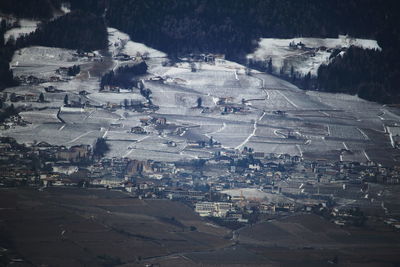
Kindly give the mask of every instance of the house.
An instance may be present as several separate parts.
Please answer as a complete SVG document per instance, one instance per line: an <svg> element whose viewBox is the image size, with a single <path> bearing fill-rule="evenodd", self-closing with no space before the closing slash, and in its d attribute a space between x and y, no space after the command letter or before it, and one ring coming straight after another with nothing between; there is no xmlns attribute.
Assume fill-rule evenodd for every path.
<svg viewBox="0 0 400 267"><path fill-rule="evenodd" d="M51 76L49 79L50 82L57 82L61 81L60 77L56 76Z"/></svg>
<svg viewBox="0 0 400 267"><path fill-rule="evenodd" d="M82 91L79 91L79 95L80 95L84 96L90 94L86 91L84 90L80 90Z"/></svg>
<svg viewBox="0 0 400 267"><path fill-rule="evenodd" d="M123 127L123 124L122 123L114 122L116 123L111 123L110 126L112 128L119 128Z"/></svg>
<svg viewBox="0 0 400 267"><path fill-rule="evenodd" d="M150 118L142 118L138 119L140 120L142 126L145 126L149 125L149 124L151 120Z"/></svg>
<svg viewBox="0 0 400 267"><path fill-rule="evenodd" d="M249 164L248 168L252 170L257 170L258 172L261 168L262 167L258 164Z"/></svg>
<svg viewBox="0 0 400 267"><path fill-rule="evenodd" d="M33 94L29 93L24 95L24 100L30 102L32 102L37 101L38 97L36 94Z"/></svg>
<svg viewBox="0 0 400 267"><path fill-rule="evenodd" d="M155 123L158 125L166 125L167 121L165 117L158 117L160 118L156 118Z"/></svg>
<svg viewBox="0 0 400 267"><path fill-rule="evenodd" d="M205 195L203 192L191 190L185 191L187 190L169 190L171 191L167 191L166 194L169 199L177 199L196 200L201 200L205 199Z"/></svg>
<svg viewBox="0 0 400 267"><path fill-rule="evenodd" d="M147 133L143 128L139 126L134 126L136 127L132 127L130 132L136 134L145 134Z"/></svg>
<svg viewBox="0 0 400 267"><path fill-rule="evenodd" d="M56 157L59 160L64 160L72 162L76 162L89 157L90 156L91 148L89 145L76 145L78 146L74 146L69 149L65 149L65 148L57 152Z"/></svg>
<svg viewBox="0 0 400 267"><path fill-rule="evenodd" d="M222 202L197 202L195 206L195 212L199 213L199 215L203 217L207 216L218 217L226 217L227 213L232 210L232 203Z"/></svg>
<svg viewBox="0 0 400 267"><path fill-rule="evenodd" d="M69 175L77 172L78 171L78 167L76 166L66 165L68 166L61 165L57 165L59 166L53 166L53 172L60 173L67 175Z"/></svg>
<svg viewBox="0 0 400 267"><path fill-rule="evenodd" d="M257 159L264 159L265 157L265 153L263 152L254 152L253 155L254 158Z"/></svg>
<svg viewBox="0 0 400 267"><path fill-rule="evenodd" d="M173 141L167 141L167 146L170 147L175 147L178 145Z"/></svg>
<svg viewBox="0 0 400 267"><path fill-rule="evenodd" d="M56 88L53 86L47 86L49 87L45 87L44 90L49 93L55 93L56 92Z"/></svg>
<svg viewBox="0 0 400 267"><path fill-rule="evenodd" d="M106 92L114 92L118 93L120 92L120 88L116 86L106 85L101 89L101 91Z"/></svg>

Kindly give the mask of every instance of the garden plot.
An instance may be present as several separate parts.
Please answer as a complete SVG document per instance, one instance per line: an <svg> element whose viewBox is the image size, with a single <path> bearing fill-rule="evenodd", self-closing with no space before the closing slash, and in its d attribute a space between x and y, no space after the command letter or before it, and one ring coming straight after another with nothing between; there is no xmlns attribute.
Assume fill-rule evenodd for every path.
<svg viewBox="0 0 400 267"><path fill-rule="evenodd" d="M382 121L384 118L380 116L385 115L385 109L380 105L376 103L367 101L361 99L356 96L348 95L317 92L308 91L307 93L312 99L316 99L332 108L335 111L324 110L324 112L328 114L330 118L340 118L343 120L349 120L354 117L354 120L350 123L361 125L378 130L383 130ZM343 112L343 116L341 113L338 112Z"/></svg>
<svg viewBox="0 0 400 267"><path fill-rule="evenodd" d="M232 197L236 196L237 197L242 196L248 199L254 199L265 200L269 202L278 203L283 203L289 201L287 200L289 199L284 196L276 194L273 194L265 192L260 189L256 188L242 188L238 189L231 189L222 191L222 193L230 195Z"/></svg>
<svg viewBox="0 0 400 267"><path fill-rule="evenodd" d="M23 120L27 121L34 124L53 123L60 123L60 121L57 117L58 109L46 109L44 110L39 110L24 112L20 112L19 114Z"/></svg>
<svg viewBox="0 0 400 267"><path fill-rule="evenodd" d="M283 129L275 128L264 125L262 125L258 124L253 138L252 139L252 140L265 138L282 139L286 139L286 138L288 131Z"/></svg>
<svg viewBox="0 0 400 267"><path fill-rule="evenodd" d="M243 99L247 99L264 98L265 96L260 89L260 85L257 79L250 76L242 75L238 75L231 71L201 70L197 72L183 72L174 74L173 77L178 78L182 80L187 81L185 86L189 87L205 95L209 95L213 97L218 97L233 98L231 102L238 103Z"/></svg>
<svg viewBox="0 0 400 267"><path fill-rule="evenodd" d="M294 144L277 143L257 142L253 142L251 138L250 140L246 145L248 148L252 148L256 152L272 153L281 154L289 154L293 156L297 155L298 156L302 156L302 151L299 146Z"/></svg>
<svg viewBox="0 0 400 267"><path fill-rule="evenodd" d="M58 131L54 131L53 134L58 136L54 139L59 139L58 143L68 146L76 145L81 144L85 144L92 145L97 138L102 136L104 131L96 125L92 124L65 124L65 127L62 126L56 129Z"/></svg>
<svg viewBox="0 0 400 267"><path fill-rule="evenodd" d="M99 92L94 92L89 95L87 95L87 98L96 103L100 104L105 104L109 103L116 104L123 104L124 100L128 100L128 104L132 100L136 101L140 101L142 103L146 102L146 100L140 93L136 91L136 92L117 93Z"/></svg>
<svg viewBox="0 0 400 267"><path fill-rule="evenodd" d="M71 146L75 145L84 144L92 145L94 141L97 137L101 137L102 133L98 127L90 127L90 125L64 125L60 123L55 124L39 124L29 125L26 127L20 127L12 129L2 132L2 134L7 136L11 136L19 142L24 143L31 143L35 141L44 141L50 144L57 145L62 145Z"/></svg>
<svg viewBox="0 0 400 267"><path fill-rule="evenodd" d="M106 132L104 136L105 137L110 141L120 141L135 142L145 137L147 135L145 135L130 133L130 131L126 130L117 130L111 129L107 131Z"/></svg>
<svg viewBox="0 0 400 267"><path fill-rule="evenodd" d="M250 137L253 133L254 129L253 124L249 123L250 124L226 124L226 127L220 131L215 133L212 135L214 139L221 143L224 147L234 148L243 145L241 144L245 145L246 141L246 139Z"/></svg>
<svg viewBox="0 0 400 267"><path fill-rule="evenodd" d="M329 138L330 137L331 137L335 139L352 140L368 140L368 136L361 130L354 126L333 125L332 123L332 125L328 125Z"/></svg>
<svg viewBox="0 0 400 267"><path fill-rule="evenodd" d="M331 140L321 139L314 139L309 142L302 144L298 146L301 150L304 156L315 159L321 158L332 159L338 161L340 160L339 156L341 148L342 149L347 149L342 141Z"/></svg>
<svg viewBox="0 0 400 267"><path fill-rule="evenodd" d="M167 143L168 139L155 135L150 135L150 136L142 141L137 143L133 145L134 149L143 150L149 150L158 151L166 153L179 153L186 145L186 143L178 143L176 147L168 146Z"/></svg>
<svg viewBox="0 0 400 267"><path fill-rule="evenodd" d="M368 160L368 158L364 150L353 150L348 152L346 151L341 153L341 161L348 162L355 162L366 163Z"/></svg>
<svg viewBox="0 0 400 267"><path fill-rule="evenodd" d="M98 109L89 109L89 114L81 121L75 123L82 123L95 124L103 126L108 126L112 123L117 123L120 121L120 117L116 114L106 110Z"/></svg>
<svg viewBox="0 0 400 267"><path fill-rule="evenodd" d="M68 67L72 66L76 64L87 62L87 59L79 58L73 55L76 51L65 49L48 47L34 46L32 47L24 48L16 51L10 64L15 76L27 75L25 76L33 75L39 78L48 78L55 75L56 70L61 67Z"/></svg>
<svg viewBox="0 0 400 267"><path fill-rule="evenodd" d="M132 146L132 142L120 141L109 141L110 149L111 150L107 153L107 157L125 157L133 159L146 160L151 159L157 161L174 162L172 161L187 160L189 156L178 153L172 152L166 152L162 150L159 150L162 146L156 147L151 143L141 146L145 148L138 148L128 149L129 146Z"/></svg>
<svg viewBox="0 0 400 267"><path fill-rule="evenodd" d="M272 111L283 110L281 111L290 110L296 110L296 104L295 104L278 90L276 90L266 89L265 91L267 95L267 98L265 102L265 107L264 109L268 111Z"/></svg>
<svg viewBox="0 0 400 267"><path fill-rule="evenodd" d="M47 84L52 85L58 89L61 90L68 92L77 94L81 91L84 90L90 93L93 93L98 92L99 88L99 79L96 77L91 77L83 80L76 77L66 82L49 83ZM90 95L85 96L90 100Z"/></svg>
<svg viewBox="0 0 400 267"><path fill-rule="evenodd" d="M7 92L8 96L7 104L11 104L9 97L10 97L10 94L14 93L18 96L22 96L24 97L28 95L32 95L33 97L31 101L22 101L11 103L16 107L20 107L29 108L27 107L36 108L56 108L60 107L63 103L63 99L66 94L54 93L50 94L45 92L42 86L18 86L14 87L7 88L2 92ZM38 102L40 93L43 93L45 102Z"/></svg>
<svg viewBox="0 0 400 267"><path fill-rule="evenodd" d="M259 46L254 53L248 55L247 58L257 61L263 61L272 59L273 68L278 73L282 67L286 73L289 73L293 65L294 71L302 75L306 75L310 71L312 75L316 75L319 65L328 63L333 49L347 48L353 45L364 48L375 49L381 50L376 40L372 40L351 38L347 36L339 35L339 38L298 38L286 39L264 38L259 42ZM298 42L304 44L306 48L297 47ZM290 42L296 45L295 47L289 47Z"/></svg>
<svg viewBox="0 0 400 267"><path fill-rule="evenodd" d="M85 110L81 109L83 112L75 111L77 112L62 111L67 109L63 107L60 112L59 117L66 123L72 125L83 125L81 126L87 125L91 127L96 127L99 129L104 128L108 128L111 123L118 123L120 118L118 115L109 112L104 110L94 109L89 109Z"/></svg>

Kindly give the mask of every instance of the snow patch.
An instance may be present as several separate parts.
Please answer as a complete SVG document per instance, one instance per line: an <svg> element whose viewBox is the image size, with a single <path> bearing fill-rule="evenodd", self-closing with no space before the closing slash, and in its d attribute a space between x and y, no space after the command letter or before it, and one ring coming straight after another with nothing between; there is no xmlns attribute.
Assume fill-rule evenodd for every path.
<svg viewBox="0 0 400 267"><path fill-rule="evenodd" d="M139 54L144 55L142 54L148 53L148 57L152 58L153 57L164 57L168 56L164 53L155 49L149 47L143 44L132 41L131 40L128 34L122 32L114 28L107 28L108 33L109 37L109 50L114 57L120 53L123 53L128 55L134 57Z"/></svg>
<svg viewBox="0 0 400 267"><path fill-rule="evenodd" d="M381 50L376 40L360 39L342 35L337 38L296 38L288 39L262 38L259 43L259 46L254 53L247 55L248 60L263 61L272 59L274 71L278 73L282 67L285 73L289 73L292 66L293 66L295 72L304 75L311 71L311 75L316 75L318 69L321 64L327 64L332 53L333 49L338 49L347 48L351 46L355 46L367 49L374 49ZM289 47L290 42L295 46Z"/></svg>
<svg viewBox="0 0 400 267"><path fill-rule="evenodd" d="M4 34L4 39L6 43L10 38L12 35L16 41L20 36L26 35L36 30L40 21L34 20L24 19L20 19L22 20L19 20L20 27L13 28L9 30Z"/></svg>

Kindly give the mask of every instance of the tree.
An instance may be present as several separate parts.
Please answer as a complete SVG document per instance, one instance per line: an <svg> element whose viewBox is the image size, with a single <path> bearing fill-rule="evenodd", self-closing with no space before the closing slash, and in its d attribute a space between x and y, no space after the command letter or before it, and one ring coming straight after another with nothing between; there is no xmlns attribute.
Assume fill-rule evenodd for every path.
<svg viewBox="0 0 400 267"><path fill-rule="evenodd" d="M199 97L197 99L197 108L201 108L202 106L202 99L203 98Z"/></svg>
<svg viewBox="0 0 400 267"><path fill-rule="evenodd" d="M12 102L16 102L17 100L16 92L15 94L14 92L10 94L10 101Z"/></svg>
<svg viewBox="0 0 400 267"><path fill-rule="evenodd" d="M102 138L97 138L96 142L94 146L93 153L94 156L98 157L102 157L106 154L105 153L109 151L109 147L107 143L106 144L106 139Z"/></svg>
<svg viewBox="0 0 400 267"><path fill-rule="evenodd" d="M307 90L311 89L310 88L311 77L311 73L309 72L304 76L303 83L303 88Z"/></svg>
<svg viewBox="0 0 400 267"><path fill-rule="evenodd" d="M67 106L69 105L69 99L67 93L64 98L64 105Z"/></svg>
<svg viewBox="0 0 400 267"><path fill-rule="evenodd" d="M191 69L191 72L196 72L197 71L196 66L196 65L193 61L190 65Z"/></svg>
<svg viewBox="0 0 400 267"><path fill-rule="evenodd" d="M75 75L79 74L80 70L80 66L76 65L73 66L68 68L68 76L77 76Z"/></svg>
<svg viewBox="0 0 400 267"><path fill-rule="evenodd" d="M272 58L270 58L267 64L267 72L270 74L272 74L273 71Z"/></svg>
<svg viewBox="0 0 400 267"><path fill-rule="evenodd" d="M42 93L40 93L38 101L41 103L43 103L45 101L44 94Z"/></svg>

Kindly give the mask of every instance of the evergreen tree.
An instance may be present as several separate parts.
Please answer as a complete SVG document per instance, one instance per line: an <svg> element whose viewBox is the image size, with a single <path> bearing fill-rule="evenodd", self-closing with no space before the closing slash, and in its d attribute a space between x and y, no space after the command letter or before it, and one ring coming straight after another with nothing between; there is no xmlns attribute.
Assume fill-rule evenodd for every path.
<svg viewBox="0 0 400 267"><path fill-rule="evenodd" d="M202 106L202 99L203 98L199 97L197 99L197 108L201 108Z"/></svg>
<svg viewBox="0 0 400 267"><path fill-rule="evenodd" d="M270 58L267 65L267 72L270 74L272 74L273 71L272 58Z"/></svg>
<svg viewBox="0 0 400 267"><path fill-rule="evenodd" d="M97 138L96 142L95 143L93 151L93 155L96 157L102 157L109 151L109 147L107 143L106 144L106 139L102 138Z"/></svg>
<svg viewBox="0 0 400 267"><path fill-rule="evenodd" d="M64 105L67 106L69 105L69 99L67 93L64 98Z"/></svg>
<svg viewBox="0 0 400 267"><path fill-rule="evenodd" d="M38 99L38 103L39 102L43 103L45 100L43 92L42 94L41 92Z"/></svg>

